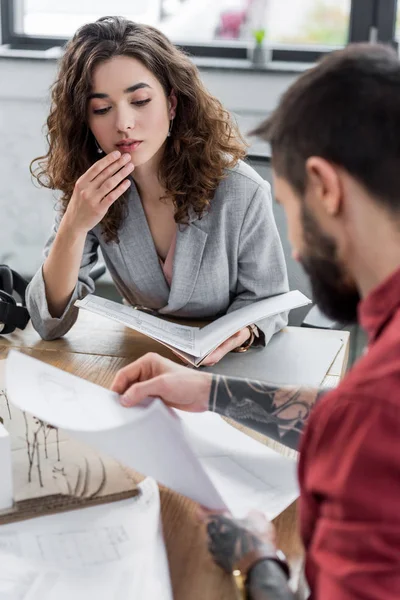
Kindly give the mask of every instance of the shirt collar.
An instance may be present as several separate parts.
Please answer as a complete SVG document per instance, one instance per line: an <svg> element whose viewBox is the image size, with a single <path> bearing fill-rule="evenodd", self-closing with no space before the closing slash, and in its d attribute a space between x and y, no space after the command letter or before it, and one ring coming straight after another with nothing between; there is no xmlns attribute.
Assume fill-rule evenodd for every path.
<svg viewBox="0 0 400 600"><path fill-rule="evenodd" d="M374 342L379 336L394 313L400 306L400 268L391 275L371 291L369 295L360 303L358 311L359 321L362 326L368 334L369 343Z"/></svg>

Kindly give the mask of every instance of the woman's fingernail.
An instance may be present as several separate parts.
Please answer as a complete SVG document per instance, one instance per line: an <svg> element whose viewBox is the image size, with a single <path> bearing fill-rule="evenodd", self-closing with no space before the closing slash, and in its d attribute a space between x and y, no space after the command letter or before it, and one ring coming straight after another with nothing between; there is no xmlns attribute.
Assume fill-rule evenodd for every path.
<svg viewBox="0 0 400 600"><path fill-rule="evenodd" d="M120 402L122 405L127 407L130 406L130 401L128 396L124 396L124 395L120 397Z"/></svg>

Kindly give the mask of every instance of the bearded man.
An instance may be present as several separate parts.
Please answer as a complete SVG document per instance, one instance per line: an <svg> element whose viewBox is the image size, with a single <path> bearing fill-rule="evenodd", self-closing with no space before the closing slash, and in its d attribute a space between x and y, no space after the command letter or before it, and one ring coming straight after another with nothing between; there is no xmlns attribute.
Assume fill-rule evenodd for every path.
<svg viewBox="0 0 400 600"><path fill-rule="evenodd" d="M400 63L393 49L377 45L353 45L331 54L302 76L287 90L273 114L255 133L271 144L276 199L285 209L293 252L310 276L315 301L328 316L342 321L359 321L368 334L368 349L337 388L325 394L318 390L286 388L188 370L151 353L120 371L113 386L126 406L133 406L149 396L160 397L170 406L190 411L216 410L290 446L300 448L299 476L301 493L299 503L301 532L306 552L306 573L313 600L399 600L400 592ZM209 547L215 559L227 571L236 569L247 575L246 595L253 600L294 598L286 583L286 564L277 551L267 527L243 524L223 515L208 516Z"/></svg>

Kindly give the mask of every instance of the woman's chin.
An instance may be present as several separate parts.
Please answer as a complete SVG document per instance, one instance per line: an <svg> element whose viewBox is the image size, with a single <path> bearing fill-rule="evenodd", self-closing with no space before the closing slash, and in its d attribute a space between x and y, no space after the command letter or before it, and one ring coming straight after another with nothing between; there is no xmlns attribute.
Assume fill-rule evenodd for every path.
<svg viewBox="0 0 400 600"><path fill-rule="evenodd" d="M159 165L162 154L162 152L158 151L154 153L136 151L136 152L131 153L132 158L132 162L135 168L133 175L134 176L136 170L142 167L153 168L157 169Z"/></svg>

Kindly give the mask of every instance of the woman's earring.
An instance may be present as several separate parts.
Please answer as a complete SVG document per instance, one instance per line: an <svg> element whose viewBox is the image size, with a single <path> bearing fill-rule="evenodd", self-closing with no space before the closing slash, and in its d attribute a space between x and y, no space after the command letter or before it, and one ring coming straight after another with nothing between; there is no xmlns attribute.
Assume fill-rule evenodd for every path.
<svg viewBox="0 0 400 600"><path fill-rule="evenodd" d="M95 143L97 151L98 154L102 154L103 152L103 151L99 145L96 139L95 138Z"/></svg>
<svg viewBox="0 0 400 600"><path fill-rule="evenodd" d="M173 119L174 121L173 117L170 121L170 124L168 132L167 137L170 137L171 135L172 128L173 124Z"/></svg>

